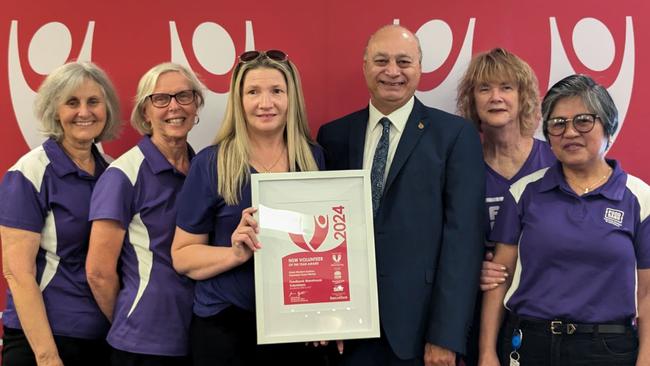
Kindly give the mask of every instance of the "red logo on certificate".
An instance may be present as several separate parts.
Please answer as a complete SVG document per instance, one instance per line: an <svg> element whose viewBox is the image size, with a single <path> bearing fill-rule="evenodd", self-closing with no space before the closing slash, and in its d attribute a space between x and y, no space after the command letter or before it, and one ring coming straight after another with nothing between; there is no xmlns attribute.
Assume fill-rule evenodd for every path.
<svg viewBox="0 0 650 366"><path fill-rule="evenodd" d="M288 255L282 258L283 273L284 305L350 301L347 250L347 239L345 210L344 206L334 206L328 214L314 216L314 235L308 240L301 234L288 233L291 241L304 251ZM325 243L329 244L329 241L336 241L331 245L325 245L330 250L318 251Z"/></svg>

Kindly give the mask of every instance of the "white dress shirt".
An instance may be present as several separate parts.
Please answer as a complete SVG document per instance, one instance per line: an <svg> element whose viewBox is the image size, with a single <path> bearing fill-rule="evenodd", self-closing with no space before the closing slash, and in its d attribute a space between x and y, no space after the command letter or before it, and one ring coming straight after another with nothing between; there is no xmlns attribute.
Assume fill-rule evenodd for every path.
<svg viewBox="0 0 650 366"><path fill-rule="evenodd" d="M382 133L382 126L379 122L381 118L386 117L391 121L389 140L389 146L387 160L384 175L384 183L388 174L399 142L407 121L411 113L414 103L414 97L411 97L407 103L390 114L385 116L380 112L369 101L369 117L365 140L363 160L363 169L371 170L375 151Z"/></svg>

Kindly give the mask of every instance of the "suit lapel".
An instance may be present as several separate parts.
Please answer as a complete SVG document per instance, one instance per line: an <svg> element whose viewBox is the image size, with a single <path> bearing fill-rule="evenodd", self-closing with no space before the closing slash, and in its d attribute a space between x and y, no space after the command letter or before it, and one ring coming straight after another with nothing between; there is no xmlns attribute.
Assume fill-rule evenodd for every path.
<svg viewBox="0 0 650 366"><path fill-rule="evenodd" d="M429 121L424 117L425 115L422 111L423 106L416 98L413 109L408 119L398 145L397 149L393 158L384 189L384 194L389 190L392 183L412 152L421 137L428 127Z"/></svg>
<svg viewBox="0 0 650 366"><path fill-rule="evenodd" d="M363 165L363 156L365 143L366 131L368 123L368 114L369 116L368 107L366 109L360 112L358 118L353 119L350 123L349 145L349 155L350 169L362 169Z"/></svg>

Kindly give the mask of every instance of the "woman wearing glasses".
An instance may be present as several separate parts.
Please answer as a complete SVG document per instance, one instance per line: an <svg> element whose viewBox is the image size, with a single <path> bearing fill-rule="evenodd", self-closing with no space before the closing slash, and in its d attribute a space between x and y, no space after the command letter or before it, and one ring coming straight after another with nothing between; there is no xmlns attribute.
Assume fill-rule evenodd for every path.
<svg viewBox="0 0 650 366"><path fill-rule="evenodd" d="M617 162L604 157L618 124L617 110L607 90L585 75L572 75L558 82L549 90L542 103L544 133L558 159L557 164L524 177L513 185L502 206L491 236L497 244L494 262L506 266L509 275L505 285L484 293L480 346L480 365L505 365L516 359L521 365L650 365L649 327L650 303L650 187L637 178L625 173ZM504 314L504 298L507 311L505 324L498 337ZM638 337L632 322L638 314Z"/></svg>
<svg viewBox="0 0 650 366"><path fill-rule="evenodd" d="M252 217L250 175L258 173L318 170L323 167L323 153L310 139L299 75L295 66L282 51L272 50L266 52L252 51L243 53L233 72L228 101L224 119L213 146L207 148L197 155L179 198L179 206L176 233L172 247L172 256L176 270L196 281L191 337L193 365L253 365L273 363L304 365L318 364L314 356L321 351L298 344L256 346L255 307L252 253L261 247L256 238L257 226Z"/></svg>
<svg viewBox="0 0 650 366"><path fill-rule="evenodd" d="M93 223L86 266L92 291L103 312L113 322L107 338L112 348L111 361L113 365L187 365L189 349L188 340L193 291L192 281L184 276L177 274L172 265L170 250L175 228L177 196L189 171L194 152L187 142L188 133L199 120L197 113L204 101L200 84L195 75L183 66L171 63L163 63L152 68L140 80L131 119L133 125L143 136L138 144L112 163L98 183L91 200L90 217Z"/></svg>
<svg viewBox="0 0 650 366"><path fill-rule="evenodd" d="M118 98L112 85L105 73L94 64L83 62L72 62L59 67L50 74L40 86L35 103L35 112L41 123L41 129L48 138L43 144L24 155L4 176L0 189L0 232L2 244L3 271L9 288L7 307L2 316L4 326L2 365L104 365L109 349L104 340L109 324L94 300L87 282L83 264L87 253L90 225L88 221L88 207L94 187L108 164L94 143L109 140L116 136L120 123Z"/></svg>

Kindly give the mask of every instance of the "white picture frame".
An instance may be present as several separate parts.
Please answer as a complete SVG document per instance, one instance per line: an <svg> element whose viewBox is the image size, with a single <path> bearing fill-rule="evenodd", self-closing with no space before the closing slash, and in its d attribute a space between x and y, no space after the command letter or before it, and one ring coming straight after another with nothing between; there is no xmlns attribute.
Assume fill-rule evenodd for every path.
<svg viewBox="0 0 650 366"><path fill-rule="evenodd" d="M257 336L258 344L370 338L380 336L370 176L368 170L252 174L252 205L258 208L255 216L260 228L258 239L263 247L254 254Z"/></svg>

